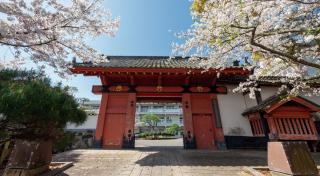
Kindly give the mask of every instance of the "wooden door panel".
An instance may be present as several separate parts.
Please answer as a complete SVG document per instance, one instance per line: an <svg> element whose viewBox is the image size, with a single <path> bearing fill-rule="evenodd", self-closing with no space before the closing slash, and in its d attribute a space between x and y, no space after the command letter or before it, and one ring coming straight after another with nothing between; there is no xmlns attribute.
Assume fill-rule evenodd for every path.
<svg viewBox="0 0 320 176"><path fill-rule="evenodd" d="M125 125L125 114L107 114L105 126L105 132L104 136L103 145L107 147L121 148L122 144L123 137L124 133Z"/></svg>
<svg viewBox="0 0 320 176"><path fill-rule="evenodd" d="M201 114L196 114L198 115L193 115L193 119L194 131L196 143L198 149L213 149L214 147L213 140L214 142L214 132L211 115Z"/></svg>

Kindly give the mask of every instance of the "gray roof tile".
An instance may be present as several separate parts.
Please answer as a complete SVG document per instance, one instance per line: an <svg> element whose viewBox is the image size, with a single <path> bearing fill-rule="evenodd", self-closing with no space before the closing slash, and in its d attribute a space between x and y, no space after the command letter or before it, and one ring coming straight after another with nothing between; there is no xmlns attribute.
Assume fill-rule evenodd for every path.
<svg viewBox="0 0 320 176"><path fill-rule="evenodd" d="M261 102L262 103L258 105L247 109L241 114L243 115L247 115L256 112L262 112L269 107L274 104L283 100L288 97L287 94L283 93L281 94L277 94L270 97ZM301 99L303 99L308 102L314 105L319 107L319 105L311 101L300 96L297 96Z"/></svg>
<svg viewBox="0 0 320 176"><path fill-rule="evenodd" d="M169 59L169 57L167 56L107 56L108 62L96 64L92 64L91 62L83 63L76 63L75 66L99 67L114 68L185 68L194 69L199 68L199 65L200 61L194 61L190 62L188 57L185 58L181 57L177 57Z"/></svg>

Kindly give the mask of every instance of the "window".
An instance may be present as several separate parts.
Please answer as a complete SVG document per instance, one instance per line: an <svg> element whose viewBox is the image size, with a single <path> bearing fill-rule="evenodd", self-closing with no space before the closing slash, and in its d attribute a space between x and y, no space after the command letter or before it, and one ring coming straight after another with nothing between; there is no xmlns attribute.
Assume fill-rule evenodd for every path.
<svg viewBox="0 0 320 176"><path fill-rule="evenodd" d="M166 117L166 121L167 123L171 123L172 121L173 120L169 117Z"/></svg>
<svg viewBox="0 0 320 176"><path fill-rule="evenodd" d="M166 106L167 109L176 109L175 106Z"/></svg>
<svg viewBox="0 0 320 176"><path fill-rule="evenodd" d="M183 118L181 117L178 119L180 120L180 124L184 123L183 122Z"/></svg>
<svg viewBox="0 0 320 176"><path fill-rule="evenodd" d="M100 105L92 105L93 108L98 109L99 109Z"/></svg>
<svg viewBox="0 0 320 176"><path fill-rule="evenodd" d="M163 110L163 106L154 106L153 109L158 111Z"/></svg>
<svg viewBox="0 0 320 176"><path fill-rule="evenodd" d="M149 108L148 106L141 106L141 112L148 112Z"/></svg>

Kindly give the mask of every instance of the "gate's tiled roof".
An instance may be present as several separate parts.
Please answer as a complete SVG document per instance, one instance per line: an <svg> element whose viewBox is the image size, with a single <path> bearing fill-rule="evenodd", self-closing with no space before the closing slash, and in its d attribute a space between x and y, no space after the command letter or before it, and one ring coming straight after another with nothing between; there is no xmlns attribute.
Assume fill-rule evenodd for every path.
<svg viewBox="0 0 320 176"><path fill-rule="evenodd" d="M97 64L93 64L92 62L78 63L74 62L72 67L89 67L96 68L100 67L109 68L159 68L166 68L197 69L201 69L200 64L201 60L190 60L189 57L178 57L170 58L167 56L106 56L108 62L105 62ZM284 84L279 80L284 77L274 76L263 76L259 78L258 83L262 85L275 85ZM219 81L224 82L237 83L245 81L248 79L248 75L232 75L234 76L223 77L219 78ZM309 82L309 84L314 85L320 85L320 80L314 80ZM242 66L231 66L227 68L235 68L242 69ZM205 59L207 58L202 58Z"/></svg>
<svg viewBox="0 0 320 176"><path fill-rule="evenodd" d="M170 58L167 56L107 56L108 62L96 64L92 64L91 62L83 63L76 63L75 66L97 67L118 68L184 68L195 69L200 68L199 65L200 61L190 61L188 57L182 58L184 57L178 57Z"/></svg>

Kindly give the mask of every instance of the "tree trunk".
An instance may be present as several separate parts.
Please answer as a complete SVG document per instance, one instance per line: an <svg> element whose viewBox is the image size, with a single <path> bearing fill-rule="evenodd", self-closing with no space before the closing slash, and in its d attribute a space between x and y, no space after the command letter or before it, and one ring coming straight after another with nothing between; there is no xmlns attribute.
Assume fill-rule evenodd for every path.
<svg viewBox="0 0 320 176"><path fill-rule="evenodd" d="M14 148L11 154L5 171L4 176L34 176L44 172L49 169L49 165L52 159L52 140L39 140L35 141L21 140L16 140Z"/></svg>

